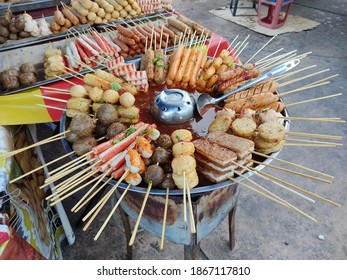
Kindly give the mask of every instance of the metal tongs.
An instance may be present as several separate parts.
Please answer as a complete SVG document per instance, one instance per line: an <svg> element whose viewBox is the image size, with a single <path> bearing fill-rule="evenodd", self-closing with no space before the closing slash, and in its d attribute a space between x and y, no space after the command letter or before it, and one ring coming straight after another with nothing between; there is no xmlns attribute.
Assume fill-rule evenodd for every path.
<svg viewBox="0 0 347 280"><path fill-rule="evenodd" d="M201 116L206 112L208 105L216 105L220 102L232 95L240 91L245 90L256 84L265 80L273 78L282 74L290 70L298 65L300 61L298 58L293 60L289 61L279 65L270 70L266 72L261 76L244 85L217 98L212 98L209 94L205 93L199 95L196 99L196 104L198 112Z"/></svg>

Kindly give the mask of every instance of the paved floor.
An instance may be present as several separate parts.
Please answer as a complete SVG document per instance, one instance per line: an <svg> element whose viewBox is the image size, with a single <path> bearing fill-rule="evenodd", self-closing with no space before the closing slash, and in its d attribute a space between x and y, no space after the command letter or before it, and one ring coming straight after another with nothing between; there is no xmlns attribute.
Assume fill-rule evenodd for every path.
<svg viewBox="0 0 347 280"><path fill-rule="evenodd" d="M236 215L236 246L232 252L228 246L228 229L226 220L210 235L201 242L201 246L209 259L264 259L268 260L287 259L293 260L302 259L347 259L347 214L346 203L347 197L345 189L347 180L346 169L344 165L347 155L345 147L330 148L314 147L284 147L279 157L329 174L335 177L332 185L319 182L291 174L266 168L267 172L341 204L341 209L318 200L314 204L256 178L256 182L269 188L318 220L316 223L309 220L245 189L241 189ZM340 74L329 85L285 96L285 102L290 103L312 98L338 93L345 93L347 74L347 1L297 0L290 11L293 14L317 21L321 24L313 30L279 35L262 53L263 57L282 47L287 51L298 49L298 53L313 52L301 63L306 66L317 64L316 69L330 69L330 71L310 80L303 81L284 87L283 92L336 73ZM100 241L94 242L93 237L107 215L107 210L89 231L83 232L77 223L79 216L71 214L68 209L73 200L63 202L75 231L76 237L76 244L63 246L64 259L126 259L125 239L118 215L106 229ZM249 34L251 43L242 55L245 60L258 50L269 38L212 15L208 11L214 8L228 5L230 1L223 0L211 1L173 0L175 9L230 40L238 34L244 38ZM140 232L133 248L133 259L183 259L183 246L166 242L164 252L159 252L159 239L145 232ZM346 93L343 96L290 107L289 112L291 116L320 117L340 117L347 120L347 113L344 107L347 102ZM291 127L292 131L340 135L344 137L342 143L346 145L347 128L345 124L301 121L292 121Z"/></svg>

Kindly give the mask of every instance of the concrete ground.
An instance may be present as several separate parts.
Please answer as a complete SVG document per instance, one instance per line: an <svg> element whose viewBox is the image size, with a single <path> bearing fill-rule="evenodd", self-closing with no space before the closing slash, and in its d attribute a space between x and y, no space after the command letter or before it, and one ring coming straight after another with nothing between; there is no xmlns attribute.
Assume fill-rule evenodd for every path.
<svg viewBox="0 0 347 280"><path fill-rule="evenodd" d="M334 176L333 184L327 184L295 175L266 168L266 172L341 204L341 209L316 199L315 203L309 202L274 185L255 177L256 182L267 187L319 221L315 223L300 215L278 205L244 188L241 188L236 215L236 247L230 251L228 244L228 226L226 218L208 237L201 241L201 246L209 259L258 260L336 260L347 259L347 214L346 203L347 197L345 189L347 180L346 170L344 163L347 157L346 149L342 147L297 147L287 146L281 152L278 157ZM324 1L296 0L291 10L292 14L314 20L320 23L315 29L298 33L287 33L279 36L261 53L263 57L283 47L285 51L298 50L299 54L313 51L310 55L301 62L303 66L318 65L310 73L323 69L331 69L327 73L281 88L282 92L290 90L336 73L340 74L328 85L288 95L284 99L287 104L307 99L339 93L345 93L347 74L347 2L342 0ZM76 235L76 242L72 245L62 245L64 259L126 259L125 239L118 212L99 240L95 242L93 238L109 211L104 211L89 231L83 232L77 223L79 215L71 214L69 210L76 197L63 202ZM198 22L231 41L238 33L242 39L250 35L250 43L240 58L246 60L270 39L267 37L210 14L209 10L230 4L228 0L206 1L174 0L174 9ZM159 239L143 231L138 233L133 250L133 259L183 259L183 246L166 242L164 252L159 252ZM346 94L338 97L290 107L289 115L300 117L338 117L347 120L347 113L344 107L347 102ZM345 124L302 121L291 121L291 131L295 131L343 136L342 144L346 145L347 128ZM285 167L285 164L276 163L276 165ZM304 172L301 168L296 171Z"/></svg>

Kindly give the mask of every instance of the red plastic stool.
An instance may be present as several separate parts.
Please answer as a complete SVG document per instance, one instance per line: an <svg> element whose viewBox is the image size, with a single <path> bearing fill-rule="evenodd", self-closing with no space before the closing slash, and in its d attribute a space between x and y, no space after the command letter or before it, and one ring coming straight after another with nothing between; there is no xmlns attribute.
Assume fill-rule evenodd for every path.
<svg viewBox="0 0 347 280"><path fill-rule="evenodd" d="M258 24L267 27L267 28L276 29L284 25L286 21L288 14L293 2L293 0L258 0ZM262 13L261 15L262 7L262 3L268 5L268 11L267 16L266 16L262 18ZM285 13L283 14L282 10L283 10L286 9Z"/></svg>

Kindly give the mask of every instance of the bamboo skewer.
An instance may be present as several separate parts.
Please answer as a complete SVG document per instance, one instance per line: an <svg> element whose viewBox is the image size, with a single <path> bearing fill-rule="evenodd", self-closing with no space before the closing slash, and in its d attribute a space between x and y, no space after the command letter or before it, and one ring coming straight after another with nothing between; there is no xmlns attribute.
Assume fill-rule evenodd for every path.
<svg viewBox="0 0 347 280"><path fill-rule="evenodd" d="M99 213L102 208L106 203L111 196L112 196L113 192L117 189L119 185L129 173L130 172L129 169L128 169L117 182L109 191L94 207L94 208L89 211L82 219L82 221L85 221L94 213L93 217L91 219L96 217L97 213ZM89 226L91 222L91 220L86 226L84 230L86 230Z"/></svg>
<svg viewBox="0 0 347 280"><path fill-rule="evenodd" d="M86 187L91 183L92 183L97 180L98 180L101 175L98 177L96 177L90 181L87 182L78 188L70 192L64 196L59 196L64 193L65 192L63 192L57 196L53 197L53 198L50 203L51 206L53 206L58 203L69 197L75 193ZM92 176L99 171L95 171L91 173L87 179ZM66 190L66 191L70 191L74 186L72 186L72 187ZM58 199L53 199L56 198Z"/></svg>
<svg viewBox="0 0 347 280"><path fill-rule="evenodd" d="M68 111L64 108L62 108L48 105L42 104L36 104L37 106L47 108L58 110L63 111Z"/></svg>
<svg viewBox="0 0 347 280"><path fill-rule="evenodd" d="M77 84L70 81L69 80L57 75L54 75L54 77L66 82L72 85L77 85Z"/></svg>
<svg viewBox="0 0 347 280"><path fill-rule="evenodd" d="M312 65L310 66L296 70L297 71L292 71L288 73L286 73L276 77L275 79L278 83L278 81L289 77L293 75L309 69L316 67L318 65Z"/></svg>
<svg viewBox="0 0 347 280"><path fill-rule="evenodd" d="M93 190L92 188L79 200L73 208L71 208L71 211L76 213L85 205L101 190L108 184L110 183L110 182L113 178L113 176L111 176L89 197L87 199L87 197Z"/></svg>
<svg viewBox="0 0 347 280"><path fill-rule="evenodd" d="M307 137L323 139L334 140L341 140L344 138L341 136L337 136L321 134L317 134L307 133L289 131L285 133L288 135L295 136Z"/></svg>
<svg viewBox="0 0 347 280"><path fill-rule="evenodd" d="M55 101L65 103L67 103L67 100L63 99L56 98L47 96L45 96L34 94L35 97L38 97L44 99Z"/></svg>
<svg viewBox="0 0 347 280"><path fill-rule="evenodd" d="M271 36L270 40L267 41L260 49L245 62L245 65L250 62L253 58L265 48L276 36L276 35L272 37Z"/></svg>
<svg viewBox="0 0 347 280"><path fill-rule="evenodd" d="M301 188L295 185L281 179L266 173L255 169L255 168L250 167L251 170L261 174L272 179L287 185L299 191L312 196L313 197L330 204L340 208L341 206L341 205L337 203L325 198L314 193Z"/></svg>
<svg viewBox="0 0 347 280"><path fill-rule="evenodd" d="M49 162L34 169L18 177L17 177L9 182L10 184L15 182L35 172L56 162L75 153L74 151L71 152L66 154L56 159Z"/></svg>
<svg viewBox="0 0 347 280"><path fill-rule="evenodd" d="M300 91L309 89L314 88L316 87L325 85L330 84L330 81L326 81L328 82L324 82L316 84L310 84L296 89L292 90L279 94L278 93L278 97L280 97L280 98L287 95L291 93L294 93Z"/></svg>
<svg viewBox="0 0 347 280"><path fill-rule="evenodd" d="M285 48L281 48L272 53L259 60L254 63L254 65L256 65L260 64L265 60L279 52L283 50Z"/></svg>
<svg viewBox="0 0 347 280"><path fill-rule="evenodd" d="M338 147L335 145L319 144L307 144L291 143L285 143L284 146L291 146L306 147Z"/></svg>
<svg viewBox="0 0 347 280"><path fill-rule="evenodd" d="M166 226L167 214L169 198L169 188L166 189L165 205L164 209L163 222L161 235L160 244L160 251L163 251L164 247L165 230Z"/></svg>
<svg viewBox="0 0 347 280"><path fill-rule="evenodd" d="M0 155L0 159L4 159L22 152L28 149L29 149L45 144L58 140L65 138L65 136L60 137L60 136L69 132L70 132L70 130L66 130L66 131L60 133L52 136L48 138L42 140L38 142L28 146L10 152L2 155Z"/></svg>
<svg viewBox="0 0 347 280"><path fill-rule="evenodd" d="M300 117L286 117L282 116L284 117L279 117L280 119L289 120L297 120L310 121L327 122L345 123L345 121L338 118L318 118Z"/></svg>
<svg viewBox="0 0 347 280"><path fill-rule="evenodd" d="M283 185L279 183L277 182L279 181L274 181L270 179L265 177L261 174L257 173L254 174L256 175L263 179L267 180L280 187L295 194L296 195L300 196L300 197L305 199L313 203L315 203L316 202L312 199L298 192ZM254 173L254 171L256 172L257 170L253 168L253 169L243 166L243 165L236 162L233 162L233 163L242 168L243 168L248 171Z"/></svg>
<svg viewBox="0 0 347 280"><path fill-rule="evenodd" d="M269 156L265 154L260 153L255 151L252 151L252 153L263 157L267 158L284 163L300 168L304 169L304 170L312 172L316 174L317 174L333 179L334 177L330 175L314 170L310 168L308 168L304 166L297 164L281 159L280 159L276 157Z"/></svg>
<svg viewBox="0 0 347 280"><path fill-rule="evenodd" d="M65 89L56 88L52 87L40 86L40 89L44 89L47 90L45 89L50 90L59 91L63 92L70 93L70 91Z"/></svg>
<svg viewBox="0 0 347 280"><path fill-rule="evenodd" d="M321 182L329 184L332 184L332 182L328 180L323 179L309 175L302 173L291 170L284 168L269 164L264 163L251 159L251 162L261 165L269 167L275 169L279 170L293 174L307 178Z"/></svg>
<svg viewBox="0 0 347 280"><path fill-rule="evenodd" d="M243 186L273 201L291 210L297 209L298 212L308 218L316 222L318 221L300 210L293 206L288 206L291 204L287 203L275 198L272 196L262 192L246 184L231 177L228 177L228 179L234 181L234 182Z"/></svg>
<svg viewBox="0 0 347 280"><path fill-rule="evenodd" d="M302 101L289 104L286 104L285 107L288 107L301 104L307 103L320 100L331 98L335 97L340 96L343 94L341 93L337 93L339 94L335 94L322 97L316 98L311 99Z"/></svg>
<svg viewBox="0 0 347 280"><path fill-rule="evenodd" d="M312 77L325 72L330 71L330 69L326 69L313 73L309 74L305 76L294 79L291 80L283 83L278 86L281 87L297 82L307 78Z"/></svg>
<svg viewBox="0 0 347 280"><path fill-rule="evenodd" d="M148 185L146 193L143 201L142 206L139 213L138 218L135 224L132 235L129 242L129 246L132 246L134 243L138 229L143 212L146 205L147 200L149 196L150 191L152 186L152 182L151 181Z"/></svg>
<svg viewBox="0 0 347 280"><path fill-rule="evenodd" d="M190 217L190 221L191 233L196 233L195 221L193 209L191 198L190 192L190 188L188 184L186 184L187 193L188 199L189 209Z"/></svg>
<svg viewBox="0 0 347 280"><path fill-rule="evenodd" d="M316 144L331 146L343 146L343 144L339 143L331 142L319 141L309 140L293 138L286 138L286 141L294 141L307 143ZM286 144L288 144L287 142Z"/></svg>
<svg viewBox="0 0 347 280"><path fill-rule="evenodd" d="M184 216L184 221L186 224L187 220L187 212L186 214L187 210L186 197L186 179L185 172L182 174L184 175L183 178L183 200L184 214L183 212Z"/></svg>
<svg viewBox="0 0 347 280"><path fill-rule="evenodd" d="M53 170L48 172L49 175L51 176L55 173L67 167L67 166L71 167L70 165L75 163L76 162L80 162L86 159L86 157L92 153L92 151L91 151L87 153L72 160L73 161L68 162L65 164Z"/></svg>
<svg viewBox="0 0 347 280"><path fill-rule="evenodd" d="M94 238L95 241L97 241L97 240L103 231L113 215L116 210L124 197L131 186L131 184L128 184L126 188L122 194L113 208L106 219L101 227Z"/></svg>

